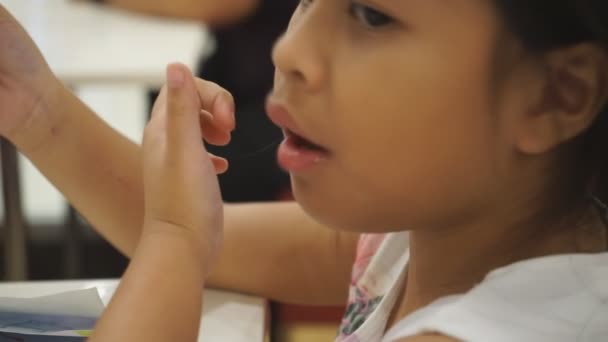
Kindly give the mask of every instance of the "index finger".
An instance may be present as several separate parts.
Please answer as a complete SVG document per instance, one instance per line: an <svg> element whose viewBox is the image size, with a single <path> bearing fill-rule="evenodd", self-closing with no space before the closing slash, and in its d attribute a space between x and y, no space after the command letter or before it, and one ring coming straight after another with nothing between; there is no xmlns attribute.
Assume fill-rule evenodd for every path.
<svg viewBox="0 0 608 342"><path fill-rule="evenodd" d="M235 128L235 104L233 96L226 90L215 83L196 78L195 83L200 99L202 105L202 109L212 114L213 120L209 123L216 129L222 132L232 132Z"/></svg>

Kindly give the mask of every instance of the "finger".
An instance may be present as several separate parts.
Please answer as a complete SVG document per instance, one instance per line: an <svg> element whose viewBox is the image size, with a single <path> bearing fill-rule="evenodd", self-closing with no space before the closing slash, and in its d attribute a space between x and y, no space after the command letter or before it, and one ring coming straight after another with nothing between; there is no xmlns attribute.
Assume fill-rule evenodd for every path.
<svg viewBox="0 0 608 342"><path fill-rule="evenodd" d="M205 138L205 141L213 145L220 146L224 146L228 144L231 139L231 135L229 131L223 130L218 129L212 125L213 117L210 113L204 110L201 110L201 129Z"/></svg>
<svg viewBox="0 0 608 342"><path fill-rule="evenodd" d="M203 109L211 113L213 117L213 121L211 122L211 126L218 130L231 132L236 128L235 118L235 104L233 96L226 90L215 83L199 79L195 79L195 82Z"/></svg>
<svg viewBox="0 0 608 342"><path fill-rule="evenodd" d="M165 84L161 89L159 93L159 94L155 100L151 110L151 119L155 117L159 112L163 112L165 110L166 106L167 87Z"/></svg>
<svg viewBox="0 0 608 342"><path fill-rule="evenodd" d="M229 166L229 162L224 158L218 157L214 155L209 153L209 156L212 162L217 174L222 174L226 172L228 170Z"/></svg>
<svg viewBox="0 0 608 342"><path fill-rule="evenodd" d="M218 146L225 146L230 142L231 138L230 132L224 129L217 129L213 124L214 119L212 114L205 110L200 109L200 128L207 143ZM164 115L166 106L167 88L165 85L161 90L153 106L151 113L151 117L152 121L157 121L161 119L155 117Z"/></svg>
<svg viewBox="0 0 608 342"><path fill-rule="evenodd" d="M202 138L202 133L200 129L200 122L199 113L201 104L194 83L194 79L189 69L181 63L170 64L167 68L166 109L166 116L165 120L166 124L167 135L170 140L176 142L185 139L198 139Z"/></svg>

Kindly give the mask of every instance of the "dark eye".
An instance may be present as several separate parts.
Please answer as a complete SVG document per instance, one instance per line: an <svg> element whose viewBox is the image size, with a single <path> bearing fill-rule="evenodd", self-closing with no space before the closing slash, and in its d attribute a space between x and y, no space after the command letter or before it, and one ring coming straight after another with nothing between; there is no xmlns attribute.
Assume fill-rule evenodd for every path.
<svg viewBox="0 0 608 342"><path fill-rule="evenodd" d="M376 28L384 26L392 23L393 19L379 11L365 5L352 2L349 11L352 16L366 26L370 28Z"/></svg>

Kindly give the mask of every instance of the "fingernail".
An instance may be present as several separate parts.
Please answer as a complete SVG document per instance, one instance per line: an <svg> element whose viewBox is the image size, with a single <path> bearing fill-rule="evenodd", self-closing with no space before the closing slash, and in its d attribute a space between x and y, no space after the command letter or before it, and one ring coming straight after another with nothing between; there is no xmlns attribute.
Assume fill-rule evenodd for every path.
<svg viewBox="0 0 608 342"><path fill-rule="evenodd" d="M185 78L184 74L180 68L176 66L169 66L167 69L167 82L169 87L173 89L178 89L182 87L184 83Z"/></svg>

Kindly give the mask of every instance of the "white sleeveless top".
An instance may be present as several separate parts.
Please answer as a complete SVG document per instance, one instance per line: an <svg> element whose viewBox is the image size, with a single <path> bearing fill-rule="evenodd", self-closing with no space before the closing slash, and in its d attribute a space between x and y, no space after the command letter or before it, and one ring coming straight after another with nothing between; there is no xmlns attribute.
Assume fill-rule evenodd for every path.
<svg viewBox="0 0 608 342"><path fill-rule="evenodd" d="M466 294L445 297L413 313L398 323L385 334L386 324L402 286L409 254L406 233L396 233L383 236L375 236L371 239L382 239L363 272L355 267L348 309L337 342L390 342L431 332L437 333L467 342L544 342L608 342L608 253L594 254L558 255L523 261L493 271L479 284ZM361 263L361 252L356 260Z"/></svg>

